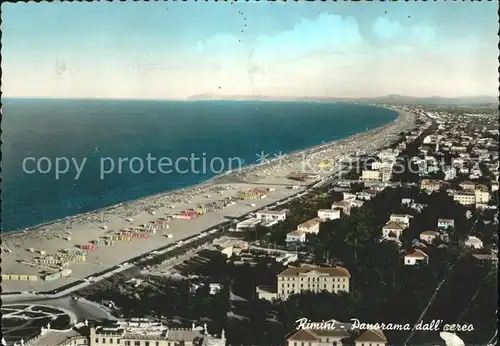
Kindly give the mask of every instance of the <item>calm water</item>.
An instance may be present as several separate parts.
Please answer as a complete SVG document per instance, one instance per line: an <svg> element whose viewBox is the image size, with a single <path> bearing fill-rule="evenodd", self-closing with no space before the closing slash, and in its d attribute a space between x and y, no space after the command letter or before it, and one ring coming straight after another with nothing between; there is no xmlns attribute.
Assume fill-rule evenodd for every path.
<svg viewBox="0 0 500 346"><path fill-rule="evenodd" d="M285 153L340 138L391 122L397 115L389 110L361 105L307 102L260 102L230 101L168 102L133 101L32 100L4 100L3 111L2 161L3 217L2 231L8 231L96 209L129 200L202 182L217 174L222 164L227 170L231 163L235 169L239 161L246 165L256 163L258 153L263 152L272 156L279 151ZM51 159L53 169L46 174L38 173L28 174L23 171L23 161L28 157ZM55 160L58 156L73 160L82 167L80 176L76 179L77 170L71 161L67 172L56 179L54 170ZM120 157L130 159L137 157L131 167L134 172L140 171L140 160L145 165L142 173L132 173L128 161L122 160L122 171L118 171ZM36 168L36 163L31 159L25 163L29 172ZM111 171L111 160L115 166L113 172L102 176L102 168ZM158 170L158 160L163 157L169 158L162 160L164 174ZM41 162L42 171L47 169L47 162ZM173 173L176 161L180 173ZM59 160L61 169L65 168L64 160ZM152 159L148 170L148 153ZM200 159L188 161L182 157ZM88 160L81 166L83 157ZM206 164L203 172L203 157ZM210 169L210 162L215 170Z"/></svg>

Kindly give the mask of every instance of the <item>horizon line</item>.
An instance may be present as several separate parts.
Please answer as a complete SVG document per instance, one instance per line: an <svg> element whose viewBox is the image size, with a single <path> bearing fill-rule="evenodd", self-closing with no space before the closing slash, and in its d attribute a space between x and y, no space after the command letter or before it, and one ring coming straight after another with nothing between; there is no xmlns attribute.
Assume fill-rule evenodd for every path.
<svg viewBox="0 0 500 346"><path fill-rule="evenodd" d="M255 95L214 95L208 93L204 94L193 95L183 98L119 98L97 97L55 97L33 96L1 96L0 101L9 99L18 100L71 100L94 101L180 101L184 101L188 102L193 101L294 101L317 100L350 100L354 101L361 100L367 100L391 97L397 97L417 99L461 99L487 97L499 100L499 95L473 95L451 96L416 96L396 94L390 94L375 96L346 97L330 96L277 96ZM230 100L231 97L240 99ZM207 99L207 97L213 97L213 99ZM240 98L249 98L244 100Z"/></svg>

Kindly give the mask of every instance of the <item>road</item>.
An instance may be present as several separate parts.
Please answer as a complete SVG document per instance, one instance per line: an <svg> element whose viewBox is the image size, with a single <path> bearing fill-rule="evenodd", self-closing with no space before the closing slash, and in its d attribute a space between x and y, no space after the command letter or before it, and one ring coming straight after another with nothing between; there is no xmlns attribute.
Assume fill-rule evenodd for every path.
<svg viewBox="0 0 500 346"><path fill-rule="evenodd" d="M105 307L93 302L80 298L76 301L71 297L74 292L119 273L128 277L133 277L139 275L141 271L141 262L145 259L148 254L142 256L142 259L133 260L126 264L123 264L111 271L107 273L95 276L93 280L83 280L77 285L52 294L34 293L27 293L25 292L17 294L2 295L3 304L37 304L51 306L64 309L73 313L77 321L82 321L86 319L92 320L115 319ZM289 201L310 193L314 189L334 182L338 179L336 172L329 177L324 179L307 189L292 196L287 199ZM219 229L226 229L231 226L231 222L229 221L220 225ZM276 201L267 207L274 207L280 204ZM158 251L159 254L169 251L168 249ZM246 215L239 218L240 221L246 217ZM185 244L190 241L183 240Z"/></svg>
<svg viewBox="0 0 500 346"><path fill-rule="evenodd" d="M28 304L35 305L43 305L60 309L65 310L71 313L76 321L74 322L81 322L86 319L93 320L116 319L106 308L98 304L82 298L74 301L69 295L61 297L54 297L39 295L15 295L2 297L2 306L11 305L15 304L20 305Z"/></svg>

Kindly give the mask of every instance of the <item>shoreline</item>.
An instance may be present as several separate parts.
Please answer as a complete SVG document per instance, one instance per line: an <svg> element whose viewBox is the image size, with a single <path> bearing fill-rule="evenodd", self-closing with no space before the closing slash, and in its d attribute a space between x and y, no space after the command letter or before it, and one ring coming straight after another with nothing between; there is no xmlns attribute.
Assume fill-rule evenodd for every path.
<svg viewBox="0 0 500 346"><path fill-rule="evenodd" d="M213 202L233 201L227 207L201 215L191 220L185 220L174 218L168 221L168 228L160 229L144 239L134 238L129 241L119 241L110 246L99 246L88 253L82 262L71 262L69 267L72 271L71 278L52 281L36 280L38 281L3 280L2 287L4 292L21 291L49 291L68 284L73 280L80 280L173 243L195 236L230 219L236 219L307 190L312 181L294 182L287 178L290 173L300 171L305 163L310 164L322 180L337 172L339 158L358 153L362 149L367 153L383 148L395 140L400 132L413 129L415 125L413 113L404 111L395 107L390 108L398 114L396 119L379 127L330 142L303 149L287 155L285 159L273 161L244 168L229 174L225 173L198 184L149 196L50 222L25 230L2 233L2 248L10 251L2 251L2 271L7 275L42 275L45 270L44 266L24 264L42 256L48 258L63 251L115 234L126 229L138 229L159 219L163 219L187 209ZM247 200L238 198L239 193L258 187L267 190L267 197ZM326 159L332 162L325 171L318 164ZM227 177L240 179L238 182L226 181ZM284 166L280 161L287 161ZM68 233L71 239L67 239Z"/></svg>
<svg viewBox="0 0 500 346"><path fill-rule="evenodd" d="M240 168L236 171L222 173L207 179L202 182L171 190L159 192L155 194L144 196L134 199L123 201L119 203L101 207L100 208L44 222L23 228L0 232L0 237L12 236L25 234L29 232L56 224L87 216L90 216L109 211L126 205L131 203L135 203L152 198L160 198L192 189L201 188L215 184L226 184L228 179L235 178L241 183L248 183L238 176L252 170L269 166L279 160L288 159L301 155L303 156L326 147L334 145L341 145L342 143L351 141L355 139L384 129L392 126L399 121L401 116L400 111L397 107L390 107L370 104L369 106L388 109L396 113L395 119L383 125L361 132L327 142L289 152L284 154L279 158L274 158L263 164L250 164ZM239 182L233 181L233 185Z"/></svg>

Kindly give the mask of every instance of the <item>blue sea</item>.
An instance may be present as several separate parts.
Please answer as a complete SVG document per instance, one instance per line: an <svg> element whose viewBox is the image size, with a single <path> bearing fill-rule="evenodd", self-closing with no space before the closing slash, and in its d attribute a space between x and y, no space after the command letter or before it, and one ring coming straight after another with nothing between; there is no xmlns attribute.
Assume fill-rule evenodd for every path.
<svg viewBox="0 0 500 346"><path fill-rule="evenodd" d="M395 119L396 114L390 110L364 105L338 103L306 102L212 101L175 102L171 101L38 100L5 99L3 103L2 164L2 232L10 231L93 210L126 201L203 182L220 173L220 169L236 169L235 165L255 164L262 153L270 158L279 153L287 153L347 136L386 124ZM56 177L55 166L58 157L60 174ZM157 163L163 158L160 171ZM65 160L70 164L66 170Z"/></svg>

